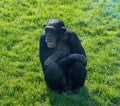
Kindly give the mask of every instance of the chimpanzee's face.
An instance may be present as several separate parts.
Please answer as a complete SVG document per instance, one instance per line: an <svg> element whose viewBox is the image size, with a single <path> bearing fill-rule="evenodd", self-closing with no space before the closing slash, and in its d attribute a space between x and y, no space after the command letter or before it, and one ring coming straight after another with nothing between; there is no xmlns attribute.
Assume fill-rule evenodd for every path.
<svg viewBox="0 0 120 106"><path fill-rule="evenodd" d="M45 40L47 44L48 47L51 48L55 48L57 43L57 38L58 34L56 29L54 28L45 28L45 36L46 34Z"/></svg>

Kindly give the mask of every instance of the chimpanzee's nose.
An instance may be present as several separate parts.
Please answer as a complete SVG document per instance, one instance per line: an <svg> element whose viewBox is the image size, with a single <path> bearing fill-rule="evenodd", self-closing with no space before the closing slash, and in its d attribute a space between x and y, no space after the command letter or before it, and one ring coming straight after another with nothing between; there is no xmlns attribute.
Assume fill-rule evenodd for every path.
<svg viewBox="0 0 120 106"><path fill-rule="evenodd" d="M45 41L48 42L52 41L52 37L51 39L50 35L49 35L45 37Z"/></svg>

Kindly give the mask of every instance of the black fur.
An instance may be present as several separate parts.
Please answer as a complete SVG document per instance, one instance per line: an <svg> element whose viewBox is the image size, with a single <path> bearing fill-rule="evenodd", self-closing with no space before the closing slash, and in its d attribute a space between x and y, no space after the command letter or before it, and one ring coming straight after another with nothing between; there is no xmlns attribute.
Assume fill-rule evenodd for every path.
<svg viewBox="0 0 120 106"><path fill-rule="evenodd" d="M41 63L43 68L45 80L47 84L52 90L57 91L55 90L59 91L72 90L73 92L77 90L84 85L85 80L86 76L86 70L85 68L87 64L86 55L84 49L81 44L76 34L72 31L65 28L64 22L56 19L52 19L54 20L50 20L47 25L44 25L45 31L41 36L40 39L40 46L39 51L40 55L39 55Z"/></svg>

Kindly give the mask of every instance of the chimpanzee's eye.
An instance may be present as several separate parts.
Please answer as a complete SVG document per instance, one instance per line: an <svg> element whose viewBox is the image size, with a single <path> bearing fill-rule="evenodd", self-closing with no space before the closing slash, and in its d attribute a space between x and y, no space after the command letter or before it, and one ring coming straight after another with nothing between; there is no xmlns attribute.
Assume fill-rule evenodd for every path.
<svg viewBox="0 0 120 106"><path fill-rule="evenodd" d="M56 29L55 28L51 28L47 27L46 26L45 31L46 36L50 36L56 39L58 34Z"/></svg>
<svg viewBox="0 0 120 106"><path fill-rule="evenodd" d="M45 28L45 32L48 32L50 30L47 28Z"/></svg>

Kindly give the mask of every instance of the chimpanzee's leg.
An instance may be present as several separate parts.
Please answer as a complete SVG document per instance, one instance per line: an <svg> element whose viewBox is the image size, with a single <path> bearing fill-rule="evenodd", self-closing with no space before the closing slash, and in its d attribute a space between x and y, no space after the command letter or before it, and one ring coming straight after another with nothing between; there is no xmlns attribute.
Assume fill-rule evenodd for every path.
<svg viewBox="0 0 120 106"><path fill-rule="evenodd" d="M48 86L53 90L60 92L65 90L66 86L66 78L64 73L60 66L56 63L53 63L47 66L49 67L46 68L45 75L45 80Z"/></svg>
<svg viewBox="0 0 120 106"><path fill-rule="evenodd" d="M79 62L75 62L74 64L73 62L69 71L69 74L72 85L72 89L73 93L77 91L75 90L77 90L84 85L84 84L86 77L86 70L84 66L82 66L84 65Z"/></svg>

